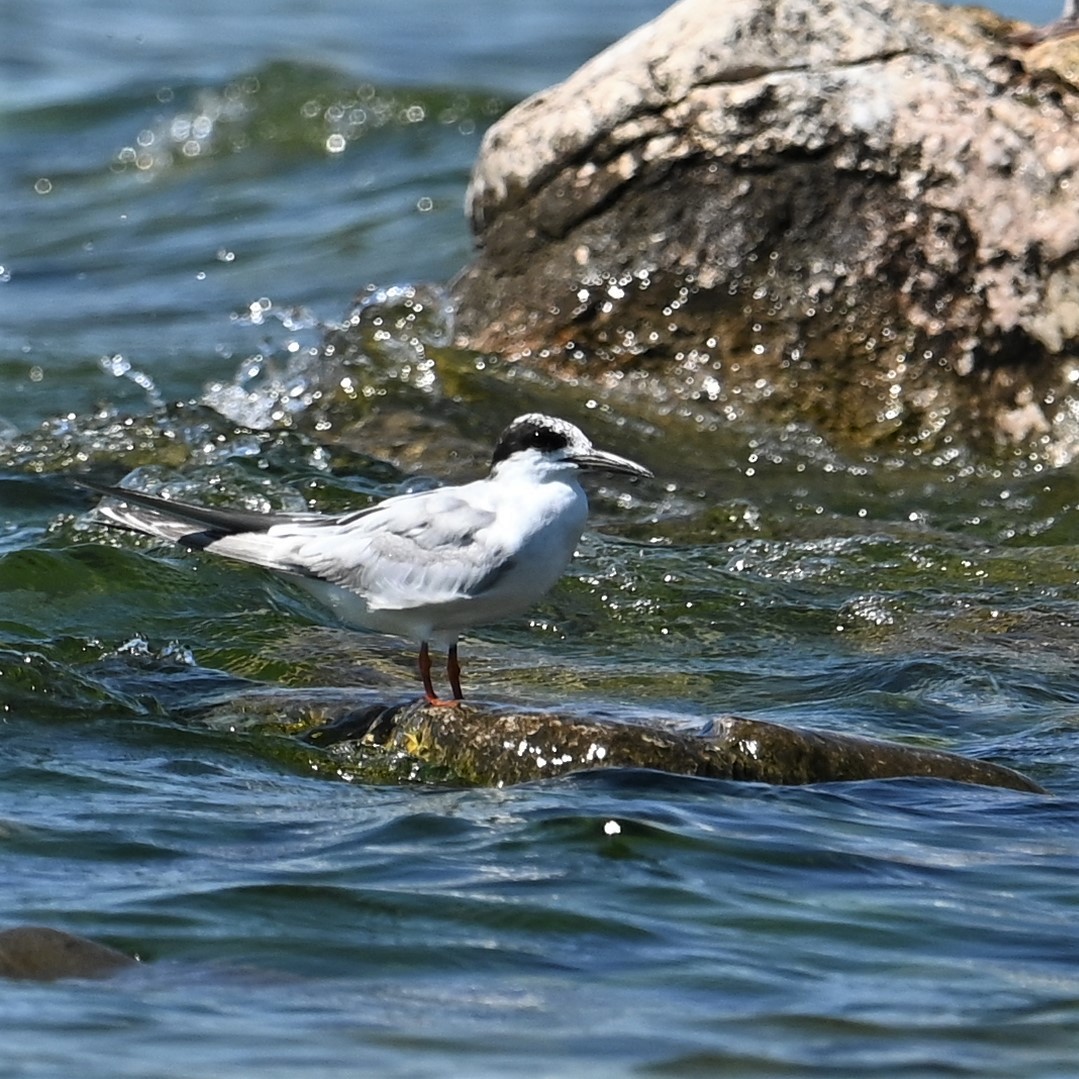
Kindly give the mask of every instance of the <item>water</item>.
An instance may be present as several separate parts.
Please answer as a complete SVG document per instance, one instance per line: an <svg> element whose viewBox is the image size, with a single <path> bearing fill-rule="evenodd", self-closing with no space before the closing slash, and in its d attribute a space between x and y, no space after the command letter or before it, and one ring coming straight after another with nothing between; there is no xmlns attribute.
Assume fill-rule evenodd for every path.
<svg viewBox="0 0 1079 1079"><path fill-rule="evenodd" d="M41 923L100 939L147 961L108 983L0 984L1 1077L467 1075L1072 1076L1079 1047L1079 866L1077 493L1074 472L1016 458L842 453L797 427L779 430L674 413L627 395L550 385L446 346L437 290L470 256L460 202L483 128L518 97L561 77L662 3L400 5L186 4L170 14L117 3L12 2L5 11L0 156L7 211L0 251L0 851L0 926ZM114 481L135 469L178 490L253 504L339 506L482 468L491 439L509 416L538 405L580 420L603 444L654 466L655 484L597 488L592 528L572 572L530 620L481 630L463 642L467 683L490 697L693 724L722 710L945 747L1020 767L1053 790L1052 798L910 780L783 790L631 772L585 775L498 791L337 783L299 770L257 737L192 727L184 710L241 677L301 686L348 682L358 667L403 688L413 676L406 646L322 629L317 610L252 571L211 564L89 526L71 471ZM327 374L312 348L360 294L356 349ZM1044 20L1052 4L1008 9Z"/></svg>

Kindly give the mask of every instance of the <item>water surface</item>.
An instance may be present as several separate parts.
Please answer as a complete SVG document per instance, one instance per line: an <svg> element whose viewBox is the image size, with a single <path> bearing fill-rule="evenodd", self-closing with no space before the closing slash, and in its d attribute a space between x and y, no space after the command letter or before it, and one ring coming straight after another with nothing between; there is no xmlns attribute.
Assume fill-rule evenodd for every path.
<svg viewBox="0 0 1079 1079"><path fill-rule="evenodd" d="M39 922L100 939L148 961L110 983L0 984L1 1077L102 1076L470 1075L1069 1076L1079 1049L1079 866L1077 494L1075 472L1015 456L841 452L808 431L671 411L627 394L545 384L488 359L449 350L437 291L470 257L461 200L483 129L519 97L564 76L662 3L400 5L188 4L175 12L133 11L124 3L13 2L5 14L0 156L7 205L0 274L0 926ZM92 526L72 473L115 481L132 472L211 498L330 508L481 470L495 434L512 415L537 406L577 419L601 443L653 466L656 482L595 486L593 523L570 575L527 620L479 630L463 642L467 684L486 697L689 725L726 711L943 747L1003 762L1037 777L1052 798L918 780L782 789L627 772L583 775L498 791L348 784L297 770L256 738L192 726L184 709L248 678L301 687L379 676L406 693L414 677L406 644L324 629L320 611L252 570L220 565ZM314 347L362 292L376 337L349 362L350 389L326 381ZM1044 20L1052 6L1014 5L1006 11Z"/></svg>

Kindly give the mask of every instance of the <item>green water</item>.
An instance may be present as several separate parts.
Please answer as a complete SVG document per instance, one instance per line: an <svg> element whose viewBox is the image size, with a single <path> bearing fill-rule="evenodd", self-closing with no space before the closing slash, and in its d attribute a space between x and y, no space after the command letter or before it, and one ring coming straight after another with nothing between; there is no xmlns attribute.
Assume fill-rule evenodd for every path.
<svg viewBox="0 0 1079 1079"><path fill-rule="evenodd" d="M1079 1049L1079 667L1079 479L1017 453L977 459L959 449L847 451L796 425L782 429L678 404L642 388L560 384L449 347L438 289L470 257L461 201L484 127L521 95L559 78L662 4L443 5L187 6L182 13L136 13L119 3L16 2L6 18L0 152L7 206L0 259L0 928L34 922L89 936L147 960L109 983L0 984L0 1077L450 1075L1073 1076ZM938 746L1018 767L1053 791L1050 798L922 780L781 789L613 770L495 791L335 782L292 763L280 744L190 722L193 707L255 680L302 688L372 682L405 696L416 683L408 644L334 629L311 603L253 569L220 564L100 528L73 477L154 479L194 498L254 505L339 509L426 483L477 476L506 420L537 407L578 421L598 443L653 467L655 481L592 485L593 519L569 575L529 618L475 631L462 644L466 683L480 698L693 726L722 711ZM332 365L316 349L360 294L363 314Z"/></svg>

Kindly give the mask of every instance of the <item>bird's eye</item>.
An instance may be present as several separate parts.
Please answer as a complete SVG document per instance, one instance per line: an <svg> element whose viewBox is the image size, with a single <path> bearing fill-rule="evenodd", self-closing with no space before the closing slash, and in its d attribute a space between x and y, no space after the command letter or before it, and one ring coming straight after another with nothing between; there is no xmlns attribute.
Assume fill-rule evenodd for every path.
<svg viewBox="0 0 1079 1079"><path fill-rule="evenodd" d="M566 447L567 439L562 432L546 427L536 427L527 436L527 445L542 452L552 452Z"/></svg>

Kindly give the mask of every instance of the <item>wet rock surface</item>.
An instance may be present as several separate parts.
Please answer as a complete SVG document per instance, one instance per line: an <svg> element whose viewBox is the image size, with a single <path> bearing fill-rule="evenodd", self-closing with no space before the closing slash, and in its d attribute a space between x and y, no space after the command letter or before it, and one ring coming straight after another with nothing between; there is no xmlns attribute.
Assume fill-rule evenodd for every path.
<svg viewBox="0 0 1079 1079"><path fill-rule="evenodd" d="M943 751L732 716L717 717L699 730L686 730L662 723L627 723L596 717L468 704L453 708L431 707L422 702L394 704L358 690L320 690L250 689L198 714L197 721L218 729L278 737L275 754L307 770L376 782L418 781L487 786L523 783L596 768L639 768L700 777L788 785L904 777L928 777L1045 794L1042 786L1008 767Z"/></svg>
<svg viewBox="0 0 1079 1079"><path fill-rule="evenodd" d="M67 932L44 926L19 926L0 931L0 979L48 981L71 978L93 979L109 977L136 964L136 960L112 948Z"/></svg>
<svg viewBox="0 0 1079 1079"><path fill-rule="evenodd" d="M468 195L479 255L455 283L461 343L525 359L570 377L639 378L653 395L727 414L759 410L772 418L804 420L858 445L894 441L933 445L960 435L975 442L1039 444L1052 461L1069 460L1079 446L1076 345L1079 334L1079 226L1072 187L1079 162L1076 89L1066 78L1067 41L1048 41L1029 56L1015 24L978 9L846 0L742 0L727 4L683 0L555 86L522 103L489 129Z"/></svg>

